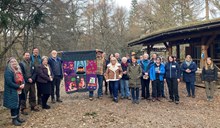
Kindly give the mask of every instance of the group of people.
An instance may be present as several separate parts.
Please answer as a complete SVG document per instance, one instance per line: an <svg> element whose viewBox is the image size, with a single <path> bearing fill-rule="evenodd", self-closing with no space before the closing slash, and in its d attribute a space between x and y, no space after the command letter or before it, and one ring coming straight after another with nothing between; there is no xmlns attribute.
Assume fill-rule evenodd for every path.
<svg viewBox="0 0 220 128"><path fill-rule="evenodd" d="M27 107L26 102L29 97L30 110L36 112L41 111L37 105L41 105L43 109L50 109L50 107L47 103L49 97L51 96L52 103L59 102L63 102L60 98L60 83L63 77L62 67L62 63L61 59L57 55L57 51L53 50L51 53L51 57L43 56L41 57L39 54L39 49L34 47L32 56L29 52L24 52L23 56L23 60L19 63L13 56L8 60L4 75L4 97L3 106L11 110L12 123L16 126L20 126L25 120L21 119L19 115L21 110L21 114L28 115ZM56 99L54 98L56 93Z"/></svg>
<svg viewBox="0 0 220 128"><path fill-rule="evenodd" d="M98 49L97 54L97 74L99 86L98 91L98 98L101 98L103 94L103 83L105 83L105 94L109 93L107 88L109 84L109 89L110 95L116 103L121 99L131 99L133 104L139 104L140 98L154 101L160 101L161 98L165 98L164 85L167 82L169 97L169 102L174 102L175 104L179 104L179 96L178 85L182 77L184 82L186 83L187 97L196 98L195 89L196 74L197 68L197 64L193 61L191 56L187 55L185 59L181 64L177 61L175 56L168 56L167 61L164 58L160 57L156 54L152 54L150 59L149 54L145 53L138 58L134 53L130 56L120 58L120 53L110 54L108 59L105 59L105 53ZM215 83L217 80L218 74L218 70L209 56L206 60L205 66L202 71L202 82L205 83L207 100L212 102L215 88ZM93 99L93 91L90 91L89 96L91 101ZM141 97L138 95L141 89ZM150 86L151 84L152 92L150 92Z"/></svg>
<svg viewBox="0 0 220 128"><path fill-rule="evenodd" d="M140 90L142 99L152 100L153 102L158 101L165 96L164 85L167 82L169 95L169 102L174 102L175 104L179 104L179 100L178 85L182 76L185 83L186 83L187 97L195 98L195 86L197 66L195 62L192 59L190 55L187 55L185 61L179 64L174 56L168 56L167 61L156 54L152 54L150 59L149 54L145 53L139 58L134 52L133 54L120 58L120 53L110 54L108 59L106 59L105 54L102 50L96 49L96 55L98 88L97 92L98 98L102 99L103 93L103 82L105 85L105 94L109 93L114 102L118 103L119 99L131 99L133 104L139 104L140 100ZM40 57L38 48L34 48L32 56L28 51L23 54L23 59L19 64L16 59L12 57L8 60L4 75L5 80L4 87L4 101L3 105L11 110L12 123L17 126L20 126L25 121L19 117L19 112L25 115L29 114L25 110L27 109L26 102L28 96L29 98L30 110L37 112L39 111L37 104L42 106L43 109L50 109L50 106L46 103L51 95L51 103L62 102L60 95L60 83L63 78L62 63L61 58L57 57L57 51L53 50L49 58L46 56ZM215 82L217 81L218 73L217 75L218 70L211 58L207 58L205 65L202 71L202 80L205 84L206 90L207 100L212 101L215 88ZM89 91L89 99L93 101L94 95L94 91ZM36 83L37 90L35 90L35 85ZM150 93L150 84L152 89Z"/></svg>

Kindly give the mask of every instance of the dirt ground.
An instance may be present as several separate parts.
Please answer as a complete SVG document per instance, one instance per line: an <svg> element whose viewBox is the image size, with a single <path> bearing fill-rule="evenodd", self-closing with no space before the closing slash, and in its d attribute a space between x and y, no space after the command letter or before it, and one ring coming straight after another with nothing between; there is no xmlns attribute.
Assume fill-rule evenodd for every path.
<svg viewBox="0 0 220 128"><path fill-rule="evenodd" d="M180 104L178 105L168 102L168 99L164 99L161 101L154 102L150 101L142 100L139 105L131 103L131 100L120 100L119 103L114 103L109 97L105 95L102 99L95 98L94 101L89 101L88 97L88 93L83 93L65 94L63 84L62 89L61 95L64 103L51 104L49 99L49 105L51 105L52 109L46 110L42 110L39 112L30 112L30 114L26 116L21 116L27 121L20 127L27 128L149 128L216 128L220 127L220 93L218 89L215 94L215 98L213 102L206 101L205 92L204 88L196 88L196 94L197 94L195 99L186 97L185 85L182 82L179 87L180 99ZM8 110L2 107L0 109L1 116L0 117L0 128L13 128Z"/></svg>

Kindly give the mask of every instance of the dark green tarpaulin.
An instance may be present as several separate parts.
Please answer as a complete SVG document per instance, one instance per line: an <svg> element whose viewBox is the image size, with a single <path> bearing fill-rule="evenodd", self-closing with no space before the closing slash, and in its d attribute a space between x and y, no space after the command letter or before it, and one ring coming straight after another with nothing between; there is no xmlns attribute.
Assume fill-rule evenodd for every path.
<svg viewBox="0 0 220 128"><path fill-rule="evenodd" d="M63 61L69 61L74 60L74 61L89 60L95 60L96 58L96 51L94 50L90 50L92 51L82 51L68 52L63 52L61 57Z"/></svg>

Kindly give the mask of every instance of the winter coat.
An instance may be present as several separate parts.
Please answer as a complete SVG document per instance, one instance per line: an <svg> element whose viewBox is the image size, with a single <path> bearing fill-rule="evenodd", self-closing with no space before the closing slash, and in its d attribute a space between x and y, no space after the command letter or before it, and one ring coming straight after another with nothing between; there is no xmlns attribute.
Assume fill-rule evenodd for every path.
<svg viewBox="0 0 220 128"><path fill-rule="evenodd" d="M155 73L156 64L155 64L151 66L150 71L150 80L154 81L155 79L156 81L156 71ZM165 66L162 64L160 64L159 69L160 70L159 79L161 81L163 81L164 76L165 72Z"/></svg>
<svg viewBox="0 0 220 128"><path fill-rule="evenodd" d="M139 88L141 87L141 83L140 79L142 76L142 69L140 65L136 63L137 64L129 64L127 71L127 72L129 79L129 87L134 88Z"/></svg>
<svg viewBox="0 0 220 128"><path fill-rule="evenodd" d="M187 65L185 61L182 63L181 70L183 74L183 80L186 82L195 82L196 80L196 76L197 66L195 62L191 62L191 63L188 67ZM187 68L188 69L192 71L189 73L186 72Z"/></svg>
<svg viewBox="0 0 220 128"><path fill-rule="evenodd" d="M10 109L17 109L19 104L19 96L17 90L18 88L19 90L20 85L16 84L15 80L15 76L13 71L8 67L6 67L4 75L4 91L3 102L3 106Z"/></svg>
<svg viewBox="0 0 220 128"><path fill-rule="evenodd" d="M37 71L37 80L36 81L40 83L46 83L50 82L50 77L49 77L47 68L42 64L38 66ZM48 65L50 69L51 74L52 78L53 76L54 78L53 73L49 65Z"/></svg>
<svg viewBox="0 0 220 128"><path fill-rule="evenodd" d="M34 63L30 62L30 67L29 68L31 73L31 77L28 78L26 74L26 64L24 60L23 61L22 60L20 64L19 62L20 67L24 77L25 81L25 83L29 83L28 79L30 78L34 81L31 83L34 83L36 79L36 74L37 76L36 71L36 69L33 64Z"/></svg>
<svg viewBox="0 0 220 128"><path fill-rule="evenodd" d="M145 73L149 73L150 65L150 60L143 60L140 62L142 70L142 75L145 75Z"/></svg>
<svg viewBox="0 0 220 128"><path fill-rule="evenodd" d="M214 66L214 69L210 69L206 70L204 66L202 72L202 81L209 81L209 82L213 81L217 81L218 77L218 70L216 66Z"/></svg>
<svg viewBox="0 0 220 128"><path fill-rule="evenodd" d="M57 57L56 59L58 60L54 60L51 56L48 60L48 64L50 65L51 69L52 70L54 75L57 77L60 77L62 80L63 76L62 63L62 62L61 58ZM56 70L59 70L60 71L60 75L58 76L55 74ZM56 64L58 61L58 68L56 68Z"/></svg>
<svg viewBox="0 0 220 128"><path fill-rule="evenodd" d="M123 72L126 71L127 71L128 65L128 63L124 64L122 63L121 65ZM123 74L122 78L120 79L125 80L129 80L129 78L127 74Z"/></svg>
<svg viewBox="0 0 220 128"><path fill-rule="evenodd" d="M107 69L105 75L106 82L107 81L119 81L121 78L123 74L122 75L123 72L121 66L121 64L117 63L114 68L111 63L107 65Z"/></svg>
<svg viewBox="0 0 220 128"><path fill-rule="evenodd" d="M174 62L170 63L169 61L167 64L166 62L165 69L165 78L169 78L173 79L177 78L175 79L180 79L180 68L178 63Z"/></svg>

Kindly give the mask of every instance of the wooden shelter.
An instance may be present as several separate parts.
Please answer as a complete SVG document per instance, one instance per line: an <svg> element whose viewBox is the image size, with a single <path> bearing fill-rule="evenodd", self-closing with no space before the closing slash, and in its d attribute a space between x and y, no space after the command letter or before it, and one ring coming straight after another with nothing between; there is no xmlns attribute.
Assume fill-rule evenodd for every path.
<svg viewBox="0 0 220 128"><path fill-rule="evenodd" d="M142 45L146 47L147 47L147 52L150 53L150 52L153 48L155 44L163 43L169 53L169 55L173 55L172 47L176 47L176 53L177 58L180 58L180 52L184 52L180 50L180 45L185 44L189 44L189 46L185 48L185 52L186 56L188 54L192 56L192 57L197 63L200 67L203 67L206 57L210 57L214 58L214 63L215 61L216 65L220 66L220 19L216 19L214 20L204 21L186 25L178 27L162 30L143 36L140 38L128 42L128 46L131 47L137 45Z"/></svg>

